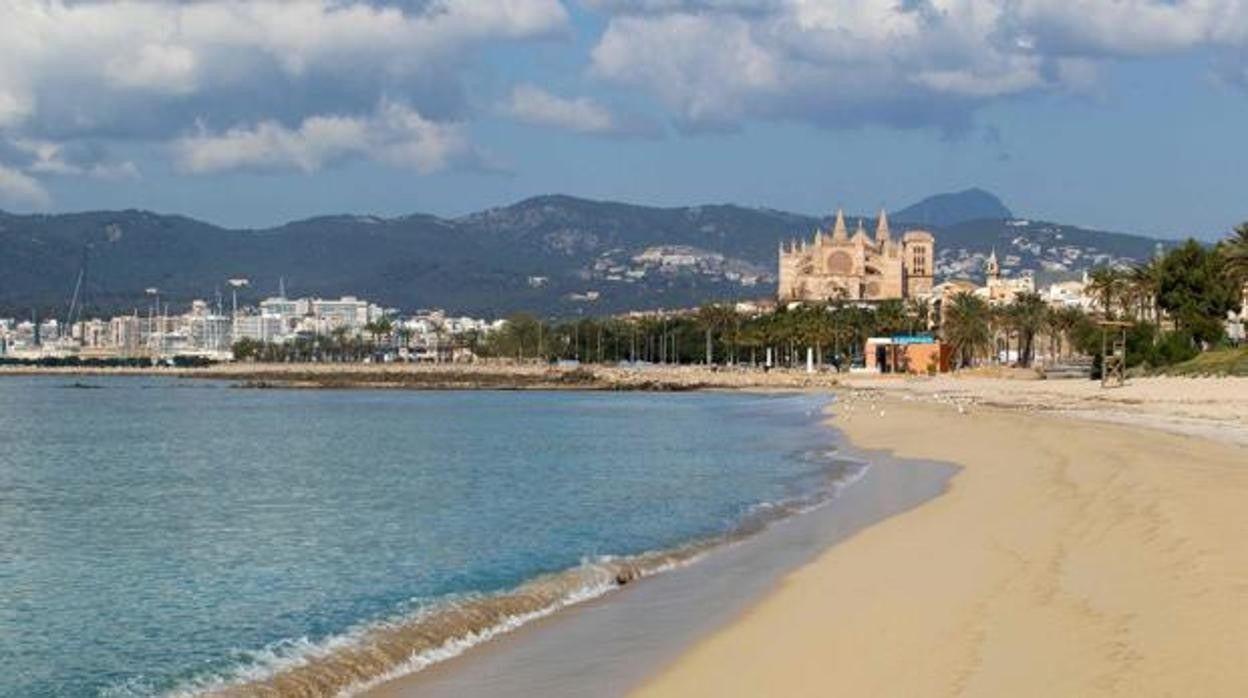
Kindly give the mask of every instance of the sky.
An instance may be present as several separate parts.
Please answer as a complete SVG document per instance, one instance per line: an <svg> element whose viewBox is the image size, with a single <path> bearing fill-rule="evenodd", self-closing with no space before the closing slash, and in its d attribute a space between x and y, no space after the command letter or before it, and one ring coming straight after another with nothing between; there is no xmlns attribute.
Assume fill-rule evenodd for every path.
<svg viewBox="0 0 1248 698"><path fill-rule="evenodd" d="M1248 216L1248 0L408 0L401 2L342 0L0 0L0 209L23 213L135 208L182 214L233 227L262 227L325 213L459 215L549 192L662 206L733 202L813 214L898 209L930 194L979 186L995 193L1018 215L1123 232L1216 239Z"/></svg>

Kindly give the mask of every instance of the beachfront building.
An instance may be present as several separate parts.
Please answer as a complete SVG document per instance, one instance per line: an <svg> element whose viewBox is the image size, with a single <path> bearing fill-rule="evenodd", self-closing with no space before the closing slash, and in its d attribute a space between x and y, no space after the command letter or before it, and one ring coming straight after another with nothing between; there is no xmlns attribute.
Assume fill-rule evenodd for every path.
<svg viewBox="0 0 1248 698"><path fill-rule="evenodd" d="M1233 310L1228 312L1225 324L1225 329L1228 339L1233 345L1238 347L1248 342L1248 280L1243 285L1241 290L1240 307L1238 313Z"/></svg>
<svg viewBox="0 0 1248 698"><path fill-rule="evenodd" d="M868 337L864 350L865 367L868 372L885 373L900 373L916 375L928 375L950 371L953 354L952 347L929 335L899 335L888 337Z"/></svg>
<svg viewBox="0 0 1248 698"><path fill-rule="evenodd" d="M933 234L923 230L908 230L898 239L893 238L886 212L881 211L873 238L867 235L861 219L853 236L848 235L843 212L838 209L832 231L817 230L812 241L791 242L780 246L778 295L780 302L843 300L860 301L876 301L926 297L933 287L935 244Z"/></svg>

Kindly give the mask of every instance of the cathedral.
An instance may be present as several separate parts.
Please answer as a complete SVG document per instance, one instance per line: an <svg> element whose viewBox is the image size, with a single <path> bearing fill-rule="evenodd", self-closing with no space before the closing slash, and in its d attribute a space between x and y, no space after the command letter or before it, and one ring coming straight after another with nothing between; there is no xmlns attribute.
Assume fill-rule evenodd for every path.
<svg viewBox="0 0 1248 698"><path fill-rule="evenodd" d="M875 301L921 297L930 293L933 285L934 259L934 236L922 230L907 230L898 241L892 238L886 212L881 211L874 236L867 235L861 219L852 237L847 232L843 212L838 210L831 234L818 229L812 242L781 244L779 254L779 298L781 302L834 300Z"/></svg>

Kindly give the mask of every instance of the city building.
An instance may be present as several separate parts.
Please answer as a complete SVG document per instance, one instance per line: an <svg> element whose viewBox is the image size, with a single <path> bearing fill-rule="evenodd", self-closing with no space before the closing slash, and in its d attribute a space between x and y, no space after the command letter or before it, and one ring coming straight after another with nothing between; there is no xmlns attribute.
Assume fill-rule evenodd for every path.
<svg viewBox="0 0 1248 698"><path fill-rule="evenodd" d="M924 297L931 291L933 285L935 246L933 234L923 230L908 230L898 239L893 239L886 213L881 210L874 237L868 237L860 218L856 232L851 237L847 231L843 212L838 210L831 234L817 229L812 242L781 244L779 255L779 276L778 293L780 302L836 300L875 301Z"/></svg>
<svg viewBox="0 0 1248 698"><path fill-rule="evenodd" d="M1052 283L1040 293L1048 305L1055 307L1065 307L1076 308L1090 312L1094 305L1094 299L1087 293L1088 279L1085 271L1082 280L1077 280Z"/></svg>
<svg viewBox="0 0 1248 698"><path fill-rule="evenodd" d="M224 352L230 350L232 334L232 319L219 312L213 312L209 304L201 300L195 300L189 313L184 316L184 332L191 347L207 352Z"/></svg>
<svg viewBox="0 0 1248 698"><path fill-rule="evenodd" d="M274 314L256 314L240 314L233 318L232 329L232 343L244 340L248 340L265 343L283 341L287 334L286 329L281 316Z"/></svg>
<svg viewBox="0 0 1248 698"><path fill-rule="evenodd" d="M1035 293L1034 277L1030 271L1023 272L1019 277L1006 277L1002 275L1000 266L994 249L985 264L986 285L975 292L992 305L1003 305L1011 303L1017 296L1023 293Z"/></svg>
<svg viewBox="0 0 1248 698"><path fill-rule="evenodd" d="M337 300L319 299L313 299L309 301L311 315L316 318L320 327L331 329L342 327L358 331L369 323L382 317L383 312L380 307L352 296L345 296Z"/></svg>
<svg viewBox="0 0 1248 698"><path fill-rule="evenodd" d="M115 316L109 320L109 340L111 345L116 348L124 355L129 355L138 351L144 344L145 333L143 321L136 315Z"/></svg>

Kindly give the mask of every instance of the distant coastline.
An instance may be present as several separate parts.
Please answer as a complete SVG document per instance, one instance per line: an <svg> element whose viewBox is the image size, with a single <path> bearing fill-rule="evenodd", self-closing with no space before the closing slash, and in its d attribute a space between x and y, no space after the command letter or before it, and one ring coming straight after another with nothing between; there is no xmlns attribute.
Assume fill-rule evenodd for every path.
<svg viewBox="0 0 1248 698"><path fill-rule="evenodd" d="M109 376L171 376L183 378L233 381L236 387L254 389L396 389L419 390L557 390L673 392L712 389L757 389L780 390L832 389L844 376L833 373L807 373L796 370L773 370L651 365L632 367L593 365L565 366L507 363L447 364L436 365L317 363L294 364L236 363L199 368L156 367L144 368L0 366L0 378L7 376L60 375L70 377Z"/></svg>

